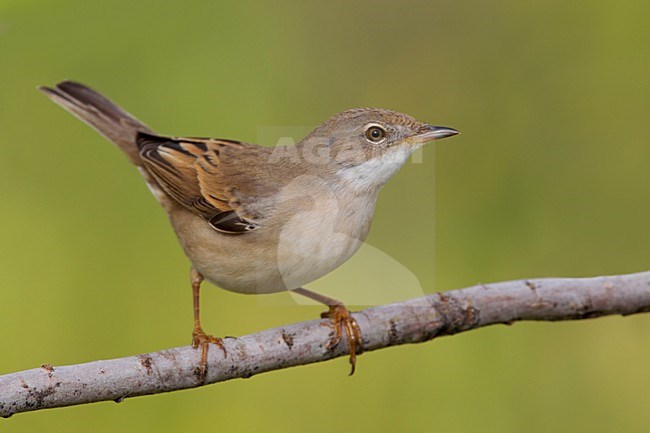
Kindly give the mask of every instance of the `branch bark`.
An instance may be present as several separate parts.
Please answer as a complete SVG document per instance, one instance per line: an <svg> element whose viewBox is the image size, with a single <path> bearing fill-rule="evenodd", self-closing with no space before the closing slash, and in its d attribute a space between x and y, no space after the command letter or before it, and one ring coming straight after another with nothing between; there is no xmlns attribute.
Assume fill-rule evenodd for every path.
<svg viewBox="0 0 650 433"><path fill-rule="evenodd" d="M327 343L334 334L328 320L315 320L288 325L237 338L224 339L227 356L220 350L209 350L208 371L204 384L200 382L197 369L200 353L189 346L123 358L57 367L45 364L38 368L0 376L0 416L8 417L16 413L109 400L121 401L125 398L191 388L237 378L247 378L259 373L327 360L348 354L345 340L328 349ZM354 314L362 330L365 352L402 344L424 342L439 337L499 323L508 324L521 320L550 321L586 319L607 315L628 315L650 311L650 272L626 275L576 279L546 279L522 280L482 285L435 294L398 303L366 309Z"/></svg>

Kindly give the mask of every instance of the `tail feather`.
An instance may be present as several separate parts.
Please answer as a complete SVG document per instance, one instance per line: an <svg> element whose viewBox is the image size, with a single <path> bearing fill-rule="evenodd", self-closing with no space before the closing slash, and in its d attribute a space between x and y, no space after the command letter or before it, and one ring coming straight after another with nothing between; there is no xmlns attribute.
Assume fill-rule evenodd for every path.
<svg viewBox="0 0 650 433"><path fill-rule="evenodd" d="M125 152L131 161L138 166L142 165L136 143L136 137L139 132L154 133L151 129L131 115L103 96L83 84L71 81L63 81L52 88L41 86L40 90L56 103L92 127L102 135Z"/></svg>
<svg viewBox="0 0 650 433"><path fill-rule="evenodd" d="M152 193L162 206L169 212L180 205L165 193L153 177L143 165L136 142L137 137L139 133L154 134L152 130L134 117L100 94L82 84L70 81L64 81L51 88L42 86L38 88L53 101L93 128L123 151L128 157L132 163L136 165Z"/></svg>

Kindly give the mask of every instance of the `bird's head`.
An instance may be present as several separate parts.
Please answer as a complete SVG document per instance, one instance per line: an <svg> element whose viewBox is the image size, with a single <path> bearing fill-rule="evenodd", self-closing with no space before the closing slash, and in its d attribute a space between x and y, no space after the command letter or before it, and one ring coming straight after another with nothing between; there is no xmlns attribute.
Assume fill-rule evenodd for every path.
<svg viewBox="0 0 650 433"><path fill-rule="evenodd" d="M370 108L360 108L345 111L335 115L314 130L298 144L311 163L320 164L330 170L335 170L341 178L356 182L361 186L380 187L398 170L414 151L425 143L459 134L457 130L448 127L434 126L419 121L409 115L384 109Z"/></svg>

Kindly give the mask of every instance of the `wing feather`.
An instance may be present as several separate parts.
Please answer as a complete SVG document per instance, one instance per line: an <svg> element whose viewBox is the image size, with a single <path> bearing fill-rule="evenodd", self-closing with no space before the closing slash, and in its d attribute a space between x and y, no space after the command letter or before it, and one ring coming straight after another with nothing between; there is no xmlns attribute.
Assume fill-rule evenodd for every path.
<svg viewBox="0 0 650 433"><path fill-rule="evenodd" d="M186 138L175 138L159 136L141 132L136 139L144 165L161 186L172 198L191 211L201 216L217 231L233 234L239 234L251 231L258 227L255 221L255 216L246 214L239 199L233 194L235 188L229 186L220 169L222 162L220 157L225 148L242 148L248 145L236 141L212 139Z"/></svg>

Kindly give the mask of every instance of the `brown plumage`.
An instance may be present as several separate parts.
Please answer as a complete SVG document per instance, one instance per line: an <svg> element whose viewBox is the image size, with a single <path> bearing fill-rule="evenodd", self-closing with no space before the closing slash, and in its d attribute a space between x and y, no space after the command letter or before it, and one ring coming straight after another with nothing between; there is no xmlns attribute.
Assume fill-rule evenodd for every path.
<svg viewBox="0 0 650 433"><path fill-rule="evenodd" d="M144 133L138 133L136 141L143 164L166 193L189 210L204 218L214 229L226 234L243 234L257 227L255 221L259 216L245 208L236 194L236 188L229 183L220 155L232 152L244 152L253 145L230 140L177 138L165 137Z"/></svg>
<svg viewBox="0 0 650 433"><path fill-rule="evenodd" d="M335 115L294 146L271 148L225 139L179 138L157 135L147 126L97 92L79 83L65 81L52 88L39 88L52 100L91 126L121 149L138 168L156 198L165 209L183 248L192 263L192 284L194 296L194 320L193 345L201 348L200 377L206 377L208 343L216 343L226 352L222 340L206 335L201 326L199 315L199 288L203 278L225 289L242 293L269 293L292 290L328 305L331 310L324 316L332 319L336 332L332 344L337 344L345 331L353 368L356 354L362 351L361 333L355 320L340 302L314 293L302 287L330 272L351 257L361 245L369 231L376 199L380 189L418 147L429 141L458 134L454 129L427 125L406 114L375 108L352 109Z"/></svg>

